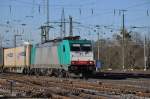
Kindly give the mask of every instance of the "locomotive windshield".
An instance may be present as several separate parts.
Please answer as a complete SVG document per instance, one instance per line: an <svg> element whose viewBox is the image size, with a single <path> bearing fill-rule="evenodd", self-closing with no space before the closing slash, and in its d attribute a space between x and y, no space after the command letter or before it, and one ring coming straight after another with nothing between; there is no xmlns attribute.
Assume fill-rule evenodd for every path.
<svg viewBox="0 0 150 99"><path fill-rule="evenodd" d="M71 44L71 48L70 46L72 52L73 51L87 51L85 52L90 51L92 50L91 44Z"/></svg>
<svg viewBox="0 0 150 99"><path fill-rule="evenodd" d="M81 47L81 51L91 51L92 50L91 47L92 49L91 45L92 44L83 44Z"/></svg>
<svg viewBox="0 0 150 99"><path fill-rule="evenodd" d="M72 44L71 47L71 51L80 51L80 44Z"/></svg>

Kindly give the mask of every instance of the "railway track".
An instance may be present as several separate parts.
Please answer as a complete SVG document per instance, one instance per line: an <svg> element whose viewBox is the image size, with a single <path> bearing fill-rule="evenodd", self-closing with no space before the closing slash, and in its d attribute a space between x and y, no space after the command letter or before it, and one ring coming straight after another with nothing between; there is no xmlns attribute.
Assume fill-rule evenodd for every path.
<svg viewBox="0 0 150 99"><path fill-rule="evenodd" d="M101 78L105 78L114 79L118 79L133 78L150 78L150 72L149 71L145 72L146 71L142 72L138 71L137 73L137 71L133 72L123 72L109 71L101 71L103 72L98 72L91 76L91 78L98 78L96 79Z"/></svg>
<svg viewBox="0 0 150 99"><path fill-rule="evenodd" d="M149 80L140 80L142 81L134 85L134 80L121 81L109 80L97 80L99 79L93 80L94 79L89 80L75 79L57 78L44 76L30 76L15 74L1 74L0 77L0 92L3 90L7 91L2 93L5 97L47 97L55 99L84 99L82 98L89 99L120 99L120 97L127 97L132 94L132 97L145 97L150 98L150 92L149 83L148 85ZM10 81L14 82L14 84L12 86L12 91L15 95L13 96L10 90ZM144 82L146 84L147 82L147 85L143 86L139 86ZM147 86L148 88L145 87Z"/></svg>

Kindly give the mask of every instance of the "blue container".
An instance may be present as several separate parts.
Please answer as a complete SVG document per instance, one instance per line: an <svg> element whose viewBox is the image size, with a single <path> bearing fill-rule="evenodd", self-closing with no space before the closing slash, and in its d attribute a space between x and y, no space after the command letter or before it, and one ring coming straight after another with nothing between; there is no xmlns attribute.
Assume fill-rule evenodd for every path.
<svg viewBox="0 0 150 99"><path fill-rule="evenodd" d="M100 60L96 60L96 68L101 68L102 64L101 64Z"/></svg>

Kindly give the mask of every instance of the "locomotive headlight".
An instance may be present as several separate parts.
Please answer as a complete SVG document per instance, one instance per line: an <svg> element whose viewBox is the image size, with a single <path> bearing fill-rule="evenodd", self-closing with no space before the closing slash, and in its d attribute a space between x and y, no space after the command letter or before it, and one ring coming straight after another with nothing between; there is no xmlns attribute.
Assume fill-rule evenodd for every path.
<svg viewBox="0 0 150 99"><path fill-rule="evenodd" d="M88 63L92 64L95 62L91 61Z"/></svg>
<svg viewBox="0 0 150 99"><path fill-rule="evenodd" d="M73 61L71 61L71 64L75 64L75 62Z"/></svg>

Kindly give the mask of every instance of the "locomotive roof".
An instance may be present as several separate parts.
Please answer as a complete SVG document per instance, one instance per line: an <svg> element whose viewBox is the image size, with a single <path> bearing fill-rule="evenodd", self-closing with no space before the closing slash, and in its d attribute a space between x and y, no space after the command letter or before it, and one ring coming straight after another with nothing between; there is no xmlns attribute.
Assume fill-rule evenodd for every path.
<svg viewBox="0 0 150 99"><path fill-rule="evenodd" d="M49 42L42 44L36 44L35 47L45 47L56 46L60 43L64 41L67 41L71 44L75 43L82 44L87 43L91 43L91 41L89 40L61 40L63 41L59 41L55 42L57 41L53 42Z"/></svg>
<svg viewBox="0 0 150 99"><path fill-rule="evenodd" d="M69 40L69 43L82 43L80 44L85 43L91 43L91 41L89 40Z"/></svg>

